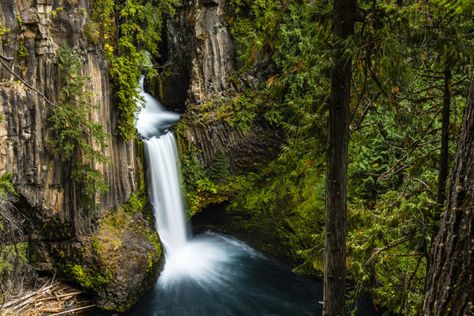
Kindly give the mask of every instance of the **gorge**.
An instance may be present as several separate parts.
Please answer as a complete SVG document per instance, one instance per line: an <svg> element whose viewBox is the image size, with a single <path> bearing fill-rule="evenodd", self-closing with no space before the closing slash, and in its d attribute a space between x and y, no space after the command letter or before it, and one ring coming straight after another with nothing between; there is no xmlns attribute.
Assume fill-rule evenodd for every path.
<svg viewBox="0 0 474 316"><path fill-rule="evenodd" d="M472 232L474 189L472 173L474 105L473 53L474 6L468 1L254 0L0 0L0 315L44 315L85 311L92 315L345 315L472 315L474 311Z"/></svg>

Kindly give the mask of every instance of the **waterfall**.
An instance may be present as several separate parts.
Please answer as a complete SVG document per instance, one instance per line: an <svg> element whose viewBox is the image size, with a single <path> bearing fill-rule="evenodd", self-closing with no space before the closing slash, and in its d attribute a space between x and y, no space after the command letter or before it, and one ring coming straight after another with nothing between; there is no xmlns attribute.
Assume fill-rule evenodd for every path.
<svg viewBox="0 0 474 316"><path fill-rule="evenodd" d="M177 154L175 138L172 132L168 132L158 137L155 136L145 142L147 160L149 163L149 197L154 210L157 225L157 229L167 254L172 252L184 246L188 240L188 231L185 220L183 203L179 183L179 177L177 161Z"/></svg>
<svg viewBox="0 0 474 316"><path fill-rule="evenodd" d="M165 265L158 283L163 287L171 286L184 279L191 279L195 281L207 283L215 281L221 273L215 266L223 262L228 262L236 252L231 251L226 245L222 243L223 237L219 237L219 241L197 238L192 239L189 227L186 222L184 204L179 182L179 171L177 147L174 135L167 129L179 119L179 115L165 110L157 100L144 91L143 77L140 81L140 95L144 102L144 106L137 115L136 122L136 127L139 133L144 139L147 166L148 190L149 199L153 207L157 231L165 251Z"/></svg>
<svg viewBox="0 0 474 316"><path fill-rule="evenodd" d="M189 230L186 224L184 212L184 205L179 182L179 178L178 157L176 143L173 133L166 129L171 125L179 118L178 114L166 111L157 100L144 91L143 77L140 82L140 94L145 103L143 108L137 116L136 126L139 133L144 139L146 159L148 167L149 199L153 208L156 221L156 227L167 256L175 252L186 244L189 238Z"/></svg>

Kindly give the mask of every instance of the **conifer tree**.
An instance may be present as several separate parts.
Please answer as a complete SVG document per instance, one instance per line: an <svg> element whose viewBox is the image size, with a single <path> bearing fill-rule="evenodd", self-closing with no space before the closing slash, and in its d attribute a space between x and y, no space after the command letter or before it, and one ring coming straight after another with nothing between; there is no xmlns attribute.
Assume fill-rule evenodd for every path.
<svg viewBox="0 0 474 316"><path fill-rule="evenodd" d="M347 56L346 39L354 32L355 6L355 0L334 0L333 34L335 38L334 64L331 73L331 91L329 104L328 135L328 166L326 188L326 227L324 277L324 306L323 315L345 315L346 240L346 214L347 208L346 204L347 186L347 163L349 123L350 86L352 77L351 64L351 58Z"/></svg>

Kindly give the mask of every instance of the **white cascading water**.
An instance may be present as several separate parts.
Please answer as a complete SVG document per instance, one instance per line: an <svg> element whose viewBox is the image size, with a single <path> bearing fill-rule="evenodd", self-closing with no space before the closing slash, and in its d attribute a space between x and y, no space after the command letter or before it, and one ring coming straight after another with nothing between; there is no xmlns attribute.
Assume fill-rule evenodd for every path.
<svg viewBox="0 0 474 316"><path fill-rule="evenodd" d="M165 249L166 254L171 254L176 250L184 246L188 240L188 230L184 216L184 206L179 183L179 172L177 162L177 152L175 139L172 132L165 130L179 118L178 114L166 111L162 107L157 100L144 91L143 77L140 82L141 95L145 102L145 106L138 115L137 120L137 130L145 139L145 148L148 165L149 197L154 210L154 214L156 219L156 226Z"/></svg>
<svg viewBox="0 0 474 316"><path fill-rule="evenodd" d="M210 282L215 276L214 263L225 261L232 256L223 248L207 240L192 239L190 231L185 218L185 211L182 194L180 188L178 158L175 136L167 129L179 119L179 115L165 110L157 100L144 91L143 77L140 81L140 94L144 101L144 106L137 116L136 127L139 133L144 139L146 156L148 168L149 199L153 207L156 223L156 227L165 250L165 266L160 276L159 282L163 287L183 278L188 278L201 281L205 279Z"/></svg>
<svg viewBox="0 0 474 316"><path fill-rule="evenodd" d="M176 145L173 133L168 132L160 137L153 137L146 142L146 153L149 162L154 162L149 164L149 175L150 183L149 194L151 202L155 211L155 216L159 233L166 252L170 254L174 251L184 246L188 240L188 233L184 217L184 209L178 180L179 178L178 173Z"/></svg>

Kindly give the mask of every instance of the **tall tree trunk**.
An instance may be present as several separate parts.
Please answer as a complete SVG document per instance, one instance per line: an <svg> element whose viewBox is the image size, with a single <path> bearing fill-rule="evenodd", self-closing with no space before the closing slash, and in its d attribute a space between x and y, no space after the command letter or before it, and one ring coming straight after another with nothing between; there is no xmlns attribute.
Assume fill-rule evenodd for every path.
<svg viewBox="0 0 474 316"><path fill-rule="evenodd" d="M346 57L344 53L346 47L342 41L353 33L355 12L355 0L334 0L334 8L333 33L335 37L335 63L331 72L331 88L328 126L329 130L328 139L328 166L326 188L326 219L325 224L326 228L325 249L324 280L324 308L323 315L338 316L344 315L345 309L346 243L346 204L348 136L351 72L351 59Z"/></svg>
<svg viewBox="0 0 474 316"><path fill-rule="evenodd" d="M442 119L441 151L440 159L437 201L441 208L442 206L443 208L446 197L446 184L448 175L449 157L449 137L450 115L451 89L451 72L449 64L447 64L444 73L444 83Z"/></svg>
<svg viewBox="0 0 474 316"><path fill-rule="evenodd" d="M427 275L427 289L423 309L424 315L434 316L449 315L474 315L474 210L474 75L470 87L468 102L464 115L461 133L459 139L455 163L451 177L451 184L448 197L447 210L442 216L441 225L434 243L431 259L431 266Z"/></svg>

